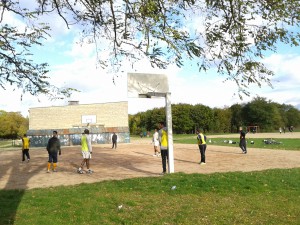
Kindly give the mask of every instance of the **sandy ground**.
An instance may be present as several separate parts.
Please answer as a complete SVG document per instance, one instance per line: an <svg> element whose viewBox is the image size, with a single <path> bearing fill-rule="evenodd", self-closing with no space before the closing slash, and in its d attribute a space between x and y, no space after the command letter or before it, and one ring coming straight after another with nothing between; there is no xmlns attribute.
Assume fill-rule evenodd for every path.
<svg viewBox="0 0 300 225"><path fill-rule="evenodd" d="M150 138L140 138L128 144L119 144L116 150L111 149L111 145L97 145L93 146L93 157L91 161L91 167L95 172L92 174L79 174L75 172L82 160L79 146L75 147L66 147L62 149L62 154L59 158L58 168L58 172L46 173L46 168L48 157L47 150L40 148L36 148L30 149L31 159L29 163L21 163L21 150L5 151L0 151L0 189L23 189L42 188L63 185L73 185L83 183L90 183L108 180L116 180L137 177L151 177L160 176L159 173L162 172L161 158L153 157L153 147L150 142ZM251 171L264 170L274 168L291 168L300 167L300 151L280 151L261 149L255 149L248 145L248 155L242 154L238 147L226 147L208 145L206 155L206 165L199 165L200 155L197 145L174 144L174 164L175 172L194 173L209 173L233 171ZM284 134L248 134L246 138L250 139L253 137L272 138L300 138L300 133L288 133ZM223 136L227 138L238 137L238 134Z"/></svg>

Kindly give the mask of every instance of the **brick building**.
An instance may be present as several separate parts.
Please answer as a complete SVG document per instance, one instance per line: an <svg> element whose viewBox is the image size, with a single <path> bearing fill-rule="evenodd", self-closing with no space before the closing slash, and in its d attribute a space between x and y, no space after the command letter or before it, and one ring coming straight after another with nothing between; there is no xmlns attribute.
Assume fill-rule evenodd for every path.
<svg viewBox="0 0 300 225"><path fill-rule="evenodd" d="M80 144L81 135L86 128L88 128L92 137L92 144L111 143L111 137L114 131L118 136L118 142L126 143L130 141L129 135L128 118L128 102L119 102L90 104L80 104L76 101L70 101L68 105L64 106L56 106L46 107L30 108L29 113L29 129L27 134L31 139L31 146L40 147L47 145L48 140L52 135L53 130L57 130L62 144L63 145L67 146Z"/></svg>

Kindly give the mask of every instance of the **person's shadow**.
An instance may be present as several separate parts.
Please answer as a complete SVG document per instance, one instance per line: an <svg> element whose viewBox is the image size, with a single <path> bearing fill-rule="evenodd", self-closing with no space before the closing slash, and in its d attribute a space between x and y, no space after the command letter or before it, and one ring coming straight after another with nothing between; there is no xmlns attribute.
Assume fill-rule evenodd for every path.
<svg viewBox="0 0 300 225"><path fill-rule="evenodd" d="M25 192L27 188L27 184L31 177L45 168L45 164L37 164L31 160L31 162L27 163L26 160L23 164L21 161L21 152L19 149L20 153L20 157L16 157L15 158L16 154L7 154L5 151L0 154L1 159L0 166L0 179L3 181L7 180L3 189L0 189L0 224L7 225L15 223L15 219L17 210ZM40 155L34 158L34 150L30 150L31 155L33 160L37 162L45 162L45 158ZM36 151L42 151L40 149ZM19 189L15 188L18 187Z"/></svg>

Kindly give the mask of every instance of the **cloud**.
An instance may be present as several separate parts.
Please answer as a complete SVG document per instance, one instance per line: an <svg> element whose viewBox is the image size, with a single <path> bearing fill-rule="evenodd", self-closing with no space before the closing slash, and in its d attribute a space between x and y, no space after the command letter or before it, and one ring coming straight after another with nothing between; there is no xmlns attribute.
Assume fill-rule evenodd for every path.
<svg viewBox="0 0 300 225"><path fill-rule="evenodd" d="M220 108L250 101L256 96L264 97L275 102L289 104L300 107L300 96L299 92L300 78L298 74L298 68L300 64L300 53L299 48L292 53L284 54L272 54L264 59L264 62L276 73L272 80L274 88L273 89L264 84L261 89L255 86L250 87L251 94L250 98L245 96L243 100L239 99L237 95L237 87L234 83L229 81L224 83L225 77L220 77L213 70L207 73L201 72L200 74L196 68L187 66L181 68L171 65L165 70L161 70L156 68L152 68L147 59L142 59L132 67L131 63L125 60L122 63L122 72L115 73L113 70L103 69L96 66L96 54L93 44L83 43L81 45L77 44L79 39L73 36L77 31L71 31L66 29L65 25L59 18L44 18L51 22L53 38L49 41L45 42L45 45L37 49L44 58L51 62L51 73L50 71L51 83L60 87L71 87L80 90L80 92L76 92L68 99L51 102L45 97L41 96L37 98L25 93L22 101L20 101L21 92L9 86L6 91L0 90L0 109L8 111L21 111L24 116L28 116L28 108L50 106L54 105L59 106L67 104L68 100L76 100L83 104L99 103L123 101L128 101L128 112L132 114L154 108L165 107L165 98L140 99L136 98L127 98L127 72L168 74L168 77L172 103L202 104L212 108L216 107ZM25 25L18 20L15 20L9 13L5 18L21 26ZM102 58L107 58L109 55L109 50L100 52ZM189 26L193 26L192 22Z"/></svg>

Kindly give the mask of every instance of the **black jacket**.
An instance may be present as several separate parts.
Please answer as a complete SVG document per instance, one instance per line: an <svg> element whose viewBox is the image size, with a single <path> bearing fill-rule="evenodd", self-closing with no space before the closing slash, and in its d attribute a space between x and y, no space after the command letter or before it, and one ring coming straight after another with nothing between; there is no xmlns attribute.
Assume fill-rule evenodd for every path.
<svg viewBox="0 0 300 225"><path fill-rule="evenodd" d="M55 153L59 151L60 152L61 150L60 145L60 141L57 137L53 137L49 139L47 146L47 151L50 153Z"/></svg>

